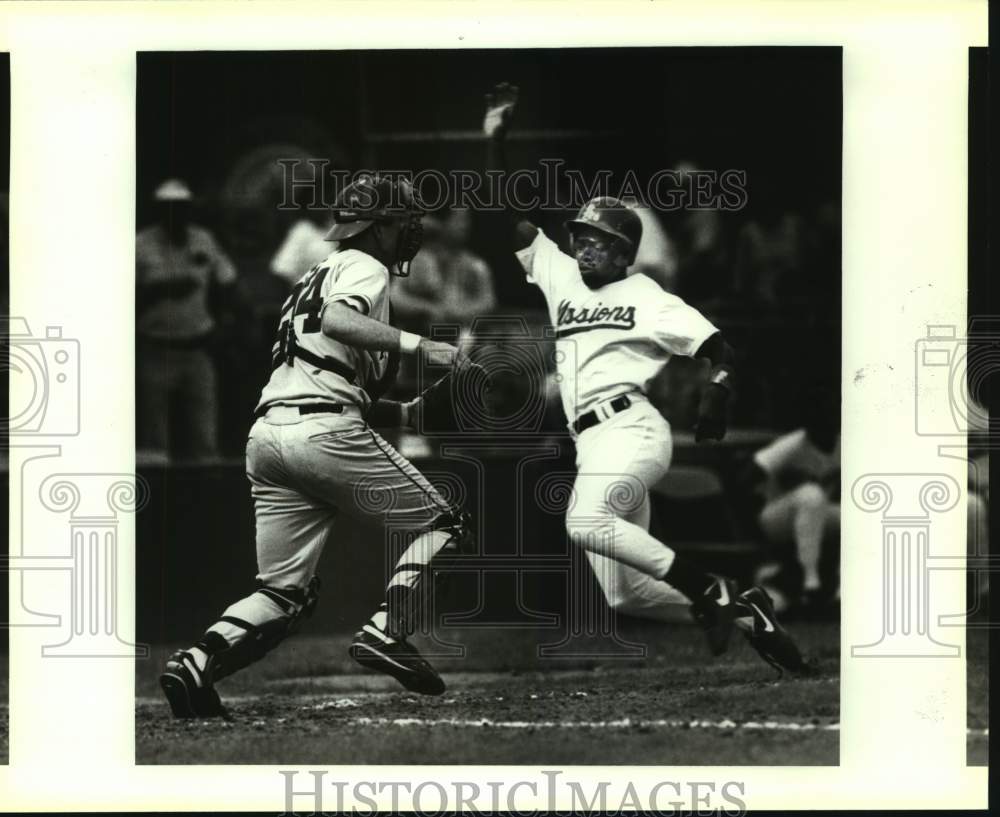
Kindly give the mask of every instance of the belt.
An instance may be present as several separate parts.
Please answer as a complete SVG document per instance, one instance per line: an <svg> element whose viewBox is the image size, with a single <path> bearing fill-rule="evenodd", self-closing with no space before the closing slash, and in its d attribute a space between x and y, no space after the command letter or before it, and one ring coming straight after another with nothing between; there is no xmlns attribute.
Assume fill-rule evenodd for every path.
<svg viewBox="0 0 1000 817"><path fill-rule="evenodd" d="M259 418L265 415L273 409L280 409L286 412L291 412L296 411L300 415L318 414L322 413L341 414L345 412L345 407L343 404L328 402L320 402L300 405L269 404L261 407L255 413L255 418Z"/></svg>
<svg viewBox="0 0 1000 817"><path fill-rule="evenodd" d="M572 424L573 431L578 434L623 411L632 405L632 399L627 395L621 395L610 400L598 404L594 409L583 414Z"/></svg>

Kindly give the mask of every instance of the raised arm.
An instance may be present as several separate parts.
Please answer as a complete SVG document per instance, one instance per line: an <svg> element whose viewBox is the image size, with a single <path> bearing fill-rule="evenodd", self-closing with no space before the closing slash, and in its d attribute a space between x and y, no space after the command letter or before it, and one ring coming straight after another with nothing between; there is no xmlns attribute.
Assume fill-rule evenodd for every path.
<svg viewBox="0 0 1000 817"><path fill-rule="evenodd" d="M487 142L487 170L500 170L506 177L508 170L506 151L506 137L518 98L518 87L506 83L499 83L492 93L486 95L486 110L483 127ZM500 203L511 223L513 248L517 251L530 246L538 232L538 228L510 205L506 198L505 184L499 186Z"/></svg>

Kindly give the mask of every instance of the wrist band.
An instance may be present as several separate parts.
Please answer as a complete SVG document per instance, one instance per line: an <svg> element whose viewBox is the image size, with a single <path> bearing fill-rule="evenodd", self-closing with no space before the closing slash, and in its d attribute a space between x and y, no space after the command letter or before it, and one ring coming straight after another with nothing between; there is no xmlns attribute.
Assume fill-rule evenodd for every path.
<svg viewBox="0 0 1000 817"><path fill-rule="evenodd" d="M712 370L710 377L709 382L723 387L728 390L732 390L732 384L733 374L731 368L723 364L716 367Z"/></svg>
<svg viewBox="0 0 1000 817"><path fill-rule="evenodd" d="M399 346L401 352L409 354L416 352L422 339L420 335L405 331L400 331Z"/></svg>

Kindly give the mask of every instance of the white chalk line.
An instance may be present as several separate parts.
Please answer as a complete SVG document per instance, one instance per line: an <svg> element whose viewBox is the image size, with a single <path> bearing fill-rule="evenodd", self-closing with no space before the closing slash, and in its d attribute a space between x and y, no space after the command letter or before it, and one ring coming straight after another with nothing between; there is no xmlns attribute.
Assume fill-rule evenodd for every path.
<svg viewBox="0 0 1000 817"><path fill-rule="evenodd" d="M726 719L720 721L669 719L643 720L622 719L602 721L496 721L489 719L467 719L448 718L434 719L412 718L372 718L363 717L350 720L355 725L394 726L406 727L413 726L451 726L477 728L522 729L654 729L672 728L736 730L823 731L840 731L839 723L823 724L769 721L760 722L750 721L739 723Z"/></svg>
<svg viewBox="0 0 1000 817"><path fill-rule="evenodd" d="M444 718L433 719L423 718L378 718L360 717L349 720L351 724L362 726L433 727L446 726L470 728L523 729L688 729L766 731L817 731L840 732L840 723L821 724L780 721L755 721L737 722L727 719L717 721L672 719L634 720L628 718L602 721L498 721L486 718L474 719ZM988 737L989 729L969 729L966 733L971 736Z"/></svg>
<svg viewBox="0 0 1000 817"><path fill-rule="evenodd" d="M345 720L345 724L357 726L422 727L450 727L518 730L523 729L694 729L730 731L840 732L840 723L819 724L790 721L753 721L737 722L729 719L715 720L656 719L652 720L633 720L628 718L598 721L540 721L445 718L427 718L411 717L393 718L381 717L375 718L362 716ZM354 708L364 705L354 698L328 700L316 705L297 707L316 711ZM967 728L967 735L971 737L989 737L989 728ZM253 695L230 699L230 701L250 702L261 699ZM140 698L137 702L157 705L166 703L158 699ZM266 725L268 718L253 721L258 725ZM283 723L287 718L278 718Z"/></svg>

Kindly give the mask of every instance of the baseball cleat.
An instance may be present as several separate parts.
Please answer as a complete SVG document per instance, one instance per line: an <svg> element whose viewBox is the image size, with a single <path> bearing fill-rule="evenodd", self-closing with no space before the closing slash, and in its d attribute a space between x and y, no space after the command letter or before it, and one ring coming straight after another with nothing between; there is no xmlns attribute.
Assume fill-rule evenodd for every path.
<svg viewBox="0 0 1000 817"><path fill-rule="evenodd" d="M158 680L175 718L208 718L221 717L227 719L231 718L214 687L210 685L204 686L199 685L196 675L197 669L190 654L184 650L173 653L168 659L165 668Z"/></svg>
<svg viewBox="0 0 1000 817"><path fill-rule="evenodd" d="M692 616L705 632L712 655L721 655L726 651L737 614L736 605L736 584L730 579L716 579L701 598L697 599L691 604L690 611Z"/></svg>
<svg viewBox="0 0 1000 817"><path fill-rule="evenodd" d="M762 658L778 670L780 676L785 670L802 675L810 675L815 673L815 669L806 663L793 639L777 620L771 599L767 592L760 586L754 586L740 595L737 604L739 609L740 623L751 646L759 653Z"/></svg>
<svg viewBox="0 0 1000 817"><path fill-rule="evenodd" d="M426 695L441 695L445 690L445 684L435 670L420 655L416 649L405 640L392 638L371 624L367 624L355 634L349 649L350 656L364 668L388 674L410 691Z"/></svg>

